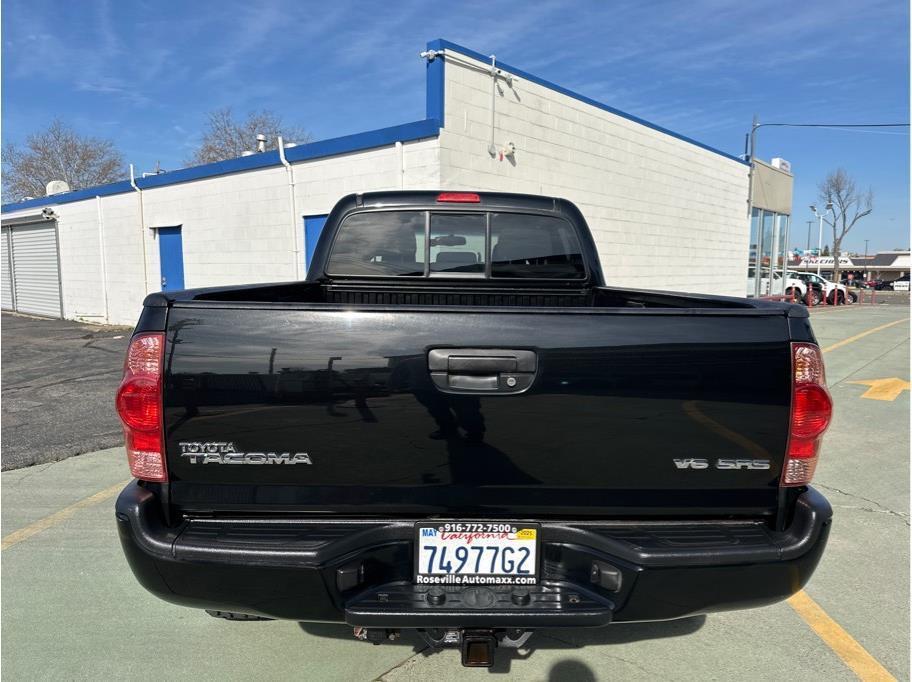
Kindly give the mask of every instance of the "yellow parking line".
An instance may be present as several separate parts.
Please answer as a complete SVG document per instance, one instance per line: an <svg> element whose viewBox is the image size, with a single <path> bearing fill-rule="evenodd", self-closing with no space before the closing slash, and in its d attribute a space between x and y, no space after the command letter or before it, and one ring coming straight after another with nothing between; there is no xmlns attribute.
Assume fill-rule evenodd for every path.
<svg viewBox="0 0 912 682"><path fill-rule="evenodd" d="M896 681L895 677L891 674L865 649L837 623L811 598L802 590L788 599L788 603L795 611L811 628L844 662L863 682L876 681Z"/></svg>
<svg viewBox="0 0 912 682"><path fill-rule="evenodd" d="M823 641L862 681L891 681L895 682L896 678L891 674L862 646L818 605L805 591L801 590L787 600L791 607ZM824 354L874 333L909 321L909 318L904 318L865 331L821 349Z"/></svg>
<svg viewBox="0 0 912 682"><path fill-rule="evenodd" d="M68 506L53 514L52 514L11 533L2 539L0 549L5 550L31 537L57 525L71 517L80 510L90 507L105 501L115 496L127 485L128 481L123 481Z"/></svg>
<svg viewBox="0 0 912 682"><path fill-rule="evenodd" d="M871 334L909 321L910 318L904 318L868 330L848 338L822 349L822 353L826 353L851 343Z"/></svg>

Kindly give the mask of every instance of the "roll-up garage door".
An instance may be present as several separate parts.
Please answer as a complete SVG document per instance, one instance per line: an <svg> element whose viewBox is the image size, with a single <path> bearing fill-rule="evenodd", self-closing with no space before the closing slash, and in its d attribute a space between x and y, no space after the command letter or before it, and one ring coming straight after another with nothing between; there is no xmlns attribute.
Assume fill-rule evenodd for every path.
<svg viewBox="0 0 912 682"><path fill-rule="evenodd" d="M0 249L2 249L0 256L0 274L2 293L0 297L0 308L7 310L14 310L13 289L12 280L10 240L10 230L4 227L0 233Z"/></svg>
<svg viewBox="0 0 912 682"><path fill-rule="evenodd" d="M12 289L15 310L25 313L54 317L62 317L56 221L10 226ZM4 308L7 303L4 297Z"/></svg>

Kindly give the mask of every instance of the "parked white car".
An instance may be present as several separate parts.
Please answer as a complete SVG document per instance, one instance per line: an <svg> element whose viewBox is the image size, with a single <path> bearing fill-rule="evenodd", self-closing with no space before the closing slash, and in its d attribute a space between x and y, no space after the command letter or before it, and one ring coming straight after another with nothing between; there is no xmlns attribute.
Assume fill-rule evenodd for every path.
<svg viewBox="0 0 912 682"><path fill-rule="evenodd" d="M761 295L782 296L780 295L791 296L794 292L794 297L806 304L807 287L806 283L788 273L784 280L780 272L773 272L772 285L769 278L770 270L764 267L761 271ZM749 268L747 283L747 296L753 296L755 291L755 268ZM819 303L817 300L814 304Z"/></svg>
<svg viewBox="0 0 912 682"><path fill-rule="evenodd" d="M806 272L788 271L787 275L799 279L810 286L818 285L822 291L826 301L831 304L836 304L853 303L857 302L857 294L848 290L846 286L828 280L814 273Z"/></svg>
<svg viewBox="0 0 912 682"><path fill-rule="evenodd" d="M910 278L909 274L892 281L893 290L897 291L910 292Z"/></svg>

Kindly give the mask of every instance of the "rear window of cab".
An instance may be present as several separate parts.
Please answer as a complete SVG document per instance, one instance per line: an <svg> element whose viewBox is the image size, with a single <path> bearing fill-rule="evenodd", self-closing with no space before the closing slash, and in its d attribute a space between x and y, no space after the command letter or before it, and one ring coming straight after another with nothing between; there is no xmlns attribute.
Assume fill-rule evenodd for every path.
<svg viewBox="0 0 912 682"><path fill-rule="evenodd" d="M524 213L494 212L372 211L351 214L345 218L338 229L325 270L327 275L338 277L442 277L537 279L584 279L586 272L577 232L568 221L559 217Z"/></svg>

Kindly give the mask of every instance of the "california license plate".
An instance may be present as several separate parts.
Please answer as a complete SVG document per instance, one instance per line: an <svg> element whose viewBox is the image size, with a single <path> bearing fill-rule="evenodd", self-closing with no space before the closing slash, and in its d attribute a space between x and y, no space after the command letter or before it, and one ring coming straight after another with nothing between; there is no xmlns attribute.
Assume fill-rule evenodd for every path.
<svg viewBox="0 0 912 682"><path fill-rule="evenodd" d="M446 521L416 522L415 582L420 584L487 585L528 585L537 584L539 573L540 524L522 522Z"/></svg>

